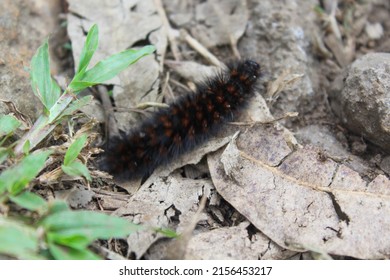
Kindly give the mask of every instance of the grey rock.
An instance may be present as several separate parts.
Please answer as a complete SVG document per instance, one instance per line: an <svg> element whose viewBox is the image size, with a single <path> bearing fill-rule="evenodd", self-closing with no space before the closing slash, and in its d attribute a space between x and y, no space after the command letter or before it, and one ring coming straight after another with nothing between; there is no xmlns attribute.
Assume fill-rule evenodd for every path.
<svg viewBox="0 0 390 280"><path fill-rule="evenodd" d="M347 129L362 136L381 147L386 151L390 153L390 54L386 53L369 53L355 61L346 71L344 75L339 77L334 81L330 95L331 105L334 111L339 117Z"/></svg>
<svg viewBox="0 0 390 280"><path fill-rule="evenodd" d="M42 105L37 97L35 97L31 88L28 69L31 59L35 52L49 34L53 34L58 28L58 15L60 12L60 5L58 0L52 1L47 1L37 0L33 1L15 0L0 0L0 114L7 114L14 111L4 102L11 102L22 114L33 122L42 113ZM59 65L54 55L51 55L51 67L52 73L58 73L59 69Z"/></svg>
<svg viewBox="0 0 390 280"><path fill-rule="evenodd" d="M296 111L301 114L316 109L306 104L312 104L313 97L318 87L318 77L314 60L312 55L311 42L312 32L319 32L317 26L313 23L316 19L316 15L312 11L312 7L318 4L318 1L312 0L277 1L267 0L253 0L248 2L248 7L250 11L250 18L246 32L240 40L238 46L242 57L253 57L260 62L263 70L264 80L269 81L275 80L285 71L295 75L302 75L302 78L296 83L286 88L277 96L272 97L278 101L272 104L272 113L276 115ZM266 99L271 96L265 96Z"/></svg>

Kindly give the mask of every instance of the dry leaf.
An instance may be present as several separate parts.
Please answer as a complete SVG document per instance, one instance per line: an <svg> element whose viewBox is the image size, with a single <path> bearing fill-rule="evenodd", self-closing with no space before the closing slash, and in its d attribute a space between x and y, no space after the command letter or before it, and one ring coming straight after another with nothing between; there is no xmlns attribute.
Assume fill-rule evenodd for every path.
<svg viewBox="0 0 390 280"><path fill-rule="evenodd" d="M228 259L234 260L267 259L286 259L297 253L292 251L286 250L271 241L264 235L260 233L257 233L252 236L249 236L247 228L249 224L248 222L244 222L238 226L220 228L197 234L191 239L187 249L185 259L227 260Z"/></svg>
<svg viewBox="0 0 390 280"><path fill-rule="evenodd" d="M255 137L237 140L241 156L235 167L234 181L226 175L221 160L228 151L220 151L208 157L209 165L213 182L219 194L242 214L262 232L279 245L295 251L298 243L303 248L316 248L329 254L344 255L365 259L390 258L390 195L390 183L386 177L381 175L368 184L354 171L343 165L328 159L323 160L318 155L318 150L305 148L289 153L277 130L270 128L253 127L251 132Z"/></svg>
<svg viewBox="0 0 390 280"><path fill-rule="evenodd" d="M132 196L127 205L118 209L114 214L125 217L133 222L141 224L147 228L143 231L140 231L129 236L127 240L129 246L129 250L135 254L136 258L140 258L146 251L161 235L154 232L152 228L170 228L176 231L182 221L186 221L192 217L198 208L199 198L203 195L210 197L213 188L211 181L203 179L199 180L186 179L177 174L172 174L170 177L158 178L153 181L149 180L143 184L137 193Z"/></svg>

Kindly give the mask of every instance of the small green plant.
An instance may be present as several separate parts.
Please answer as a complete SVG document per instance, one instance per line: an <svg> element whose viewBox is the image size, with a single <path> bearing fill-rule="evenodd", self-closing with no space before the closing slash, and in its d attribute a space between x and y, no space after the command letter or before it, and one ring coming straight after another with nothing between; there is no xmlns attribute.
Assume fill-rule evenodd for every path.
<svg viewBox="0 0 390 280"><path fill-rule="evenodd" d="M66 153L64 158L64 162L62 166L61 167L63 171L67 174L71 176L82 176L84 177L89 181L93 180L92 179L86 166L81 162L77 160L77 156L79 155L87 140L87 135L84 134L78 138L71 144Z"/></svg>
<svg viewBox="0 0 390 280"><path fill-rule="evenodd" d="M36 149L37 145L50 134L57 125L64 122L79 109L90 102L92 97L88 95L77 100L77 94L85 88L101 83L112 78L142 57L155 51L154 46L146 46L138 50L129 49L113 55L99 62L91 68L87 69L92 57L98 46L98 27L94 24L89 31L80 57L80 61L74 77L63 92L54 79L50 76L50 63L47 40L39 48L31 60L30 76L33 91L45 108L29 131L16 141L12 141L12 136L22 124L13 114L0 116L0 163L5 167L0 174L0 212L8 215L0 214L0 254L15 258L24 259L95 259L99 258L87 247L96 239L105 239L113 237L124 237L140 227L120 218L89 211L73 211L62 201L47 201L37 194L31 191L31 186L40 181L36 178L47 166L49 159L56 152L51 147ZM65 153L61 166L62 172L73 177L84 177L88 182L92 179L87 167L79 158L89 136L85 133L73 139ZM8 212L10 202L27 211L25 216Z"/></svg>
<svg viewBox="0 0 390 280"><path fill-rule="evenodd" d="M23 222L8 218L0 217L0 253L15 258L24 259L101 259L87 247L96 239L106 239L114 237L123 237L139 229L139 226L132 224L125 220L118 217L110 216L101 213L89 211L73 211L68 208L67 204L61 201L55 201L48 203L40 197L40 202L36 204L36 210L40 209L41 218L36 221Z"/></svg>
<svg viewBox="0 0 390 280"><path fill-rule="evenodd" d="M156 50L154 46L146 46L138 50L130 49L113 55L99 62L89 70L88 66L98 45L98 27L94 24L88 32L85 44L82 50L78 67L74 77L62 94L60 88L50 74L50 64L47 41L41 46L33 57L31 63L30 77L34 94L39 98L44 106L44 112L38 119L28 133L23 136L14 149L15 154L22 154L27 141L29 142L28 146L28 150L32 149L39 143L54 129L56 125L64 120L64 117L71 115L77 110L86 104L91 100L91 96L87 96L80 99L76 99L77 94L84 89L104 82L114 77L129 66L137 61L144 56L152 53Z"/></svg>

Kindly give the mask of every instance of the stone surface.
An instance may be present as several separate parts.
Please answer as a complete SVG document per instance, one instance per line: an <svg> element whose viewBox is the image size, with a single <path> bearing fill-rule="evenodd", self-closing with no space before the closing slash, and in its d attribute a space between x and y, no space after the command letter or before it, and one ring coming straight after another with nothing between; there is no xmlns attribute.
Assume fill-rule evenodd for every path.
<svg viewBox="0 0 390 280"><path fill-rule="evenodd" d="M333 109L347 129L362 136L381 147L388 152L390 151L390 54L386 53L369 53L355 61L346 71L344 75L337 78L330 93L331 103Z"/></svg>
<svg viewBox="0 0 390 280"><path fill-rule="evenodd" d="M28 69L31 59L37 49L43 42L46 36L54 32L58 27L57 17L60 11L60 6L57 1L45 1L39 0L27 1L19 0L15 1L7 0L0 0L0 7L0 100L5 101L11 101L17 109L33 122L41 112L42 106L33 93L30 84ZM0 101L0 113L6 114L10 112L10 108ZM52 74L58 74L58 66L54 60L51 61Z"/></svg>
<svg viewBox="0 0 390 280"><path fill-rule="evenodd" d="M314 105L307 101L312 100L315 92L318 87L318 80L317 73L314 69L315 65L310 47L312 34L318 30L317 26L313 25L316 15L312 12L312 8L317 5L317 1L300 1L302 0L290 1L252 0L247 2L251 13L246 33L243 36L238 45L242 57L251 57L255 56L263 68L265 80L275 80L286 72L291 74L302 75L300 80L286 88L277 96L271 97L277 101L272 104L271 112L276 115L296 111L302 114L307 111L312 110ZM287 119L285 124L289 126ZM307 103L311 104L309 107Z"/></svg>

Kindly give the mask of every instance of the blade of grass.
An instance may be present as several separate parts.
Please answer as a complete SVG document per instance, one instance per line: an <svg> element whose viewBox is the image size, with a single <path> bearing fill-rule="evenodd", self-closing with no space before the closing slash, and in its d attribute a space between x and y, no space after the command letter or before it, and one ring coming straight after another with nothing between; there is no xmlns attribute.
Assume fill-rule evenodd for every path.
<svg viewBox="0 0 390 280"><path fill-rule="evenodd" d="M7 169L0 174L0 194L6 190L8 190L11 195L15 195L22 191L32 179L34 179L44 166L46 160L51 153L51 151L42 151L26 156L22 161L15 165Z"/></svg>
<svg viewBox="0 0 390 280"><path fill-rule="evenodd" d="M57 83L53 78L51 78L52 86L52 88L50 94L50 98L49 96L50 102L48 104L47 108L49 109L53 106L60 96L62 91L60 87Z"/></svg>
<svg viewBox="0 0 390 280"><path fill-rule="evenodd" d="M34 193L26 191L16 196L9 196L10 200L22 207L29 210L43 212L47 210L48 206L46 200L44 199L40 196Z"/></svg>
<svg viewBox="0 0 390 280"><path fill-rule="evenodd" d="M87 249L79 250L71 248L64 246L58 245L54 243L49 243L49 250L53 257L58 260L100 260L101 258L89 250Z"/></svg>
<svg viewBox="0 0 390 280"><path fill-rule="evenodd" d="M138 230L141 226L133 224L126 220L119 217L106 215L102 213L87 211L63 211L52 214L42 221L42 226L45 227L48 232L54 232L58 235L68 236L75 235L83 235L88 237L90 241L100 238L123 237Z"/></svg>
<svg viewBox="0 0 390 280"><path fill-rule="evenodd" d="M81 72L76 75L66 90L54 103L46 102L46 104L52 104L52 106L45 106L49 110L49 114L42 114L35 123L33 127L19 140L14 150L16 155L23 153L26 141L30 141L29 150L33 149L40 142L56 127L56 122L60 121L62 114L75 98L75 94L88 87L105 81L113 77L130 65L134 63L145 55L152 54L155 50L155 46L147 46L139 50L128 50L112 56L98 63L91 69L85 72L80 68ZM47 40L37 52L32 61L32 65L36 68L40 65L46 69L40 71L44 74L39 78L39 71L32 71L33 88L35 93L43 100L40 95L41 90L37 83L40 82L43 88L49 87L47 80L50 78L50 83L52 82L46 59L48 59L47 44ZM92 34L89 40L90 49L86 48L85 54L82 59L83 65L87 65L93 53L94 46L97 42L95 40L97 35ZM92 29L93 33L97 33L97 29Z"/></svg>
<svg viewBox="0 0 390 280"><path fill-rule="evenodd" d="M141 58L147 55L151 54L155 51L155 47L151 45L142 48L138 50L130 49L116 54L106 59L101 61L95 65L92 69L88 70L83 77L82 81L90 82L96 84L104 82L116 76L130 65L135 63Z"/></svg>
<svg viewBox="0 0 390 280"><path fill-rule="evenodd" d="M95 23L90 29L88 32L87 38L80 55L80 62L76 73L81 73L83 74L86 70L89 64L91 59L97 48L98 44L98 27Z"/></svg>
<svg viewBox="0 0 390 280"><path fill-rule="evenodd" d="M35 95L39 98L47 110L49 110L57 100L60 94L59 88L56 84L52 79L50 73L50 64L48 48L48 40L46 39L45 41L38 49L31 61L30 77L33 91Z"/></svg>
<svg viewBox="0 0 390 280"><path fill-rule="evenodd" d="M54 243L69 247L75 249L81 250L86 248L93 240L92 240L87 236L83 234L75 234L71 232L67 233L63 231L59 231L61 232L48 232L47 235L47 239L49 243Z"/></svg>
<svg viewBox="0 0 390 280"><path fill-rule="evenodd" d="M74 177L81 176L85 177L88 181L92 181L92 179L88 170L88 169L85 165L78 161L73 161L75 162L72 162L68 165L62 165L61 167L64 172L70 176Z"/></svg>
<svg viewBox="0 0 390 280"><path fill-rule="evenodd" d="M38 255L38 238L36 233L33 229L29 227L15 222L0 216L0 253L5 255L21 259L41 259L42 257Z"/></svg>
<svg viewBox="0 0 390 280"><path fill-rule="evenodd" d="M130 49L113 55L106 59L99 62L91 69L85 72L83 76L77 74L70 84L69 87L73 92L77 92L81 90L86 88L86 86L92 86L97 84L102 83L114 77L129 66L137 61L141 58L154 52L156 47L150 45L146 46L139 50Z"/></svg>
<svg viewBox="0 0 390 280"><path fill-rule="evenodd" d="M66 166L73 162L77 157L81 151L84 146L87 139L87 135L83 134L75 140L69 147L64 157L64 165Z"/></svg>

